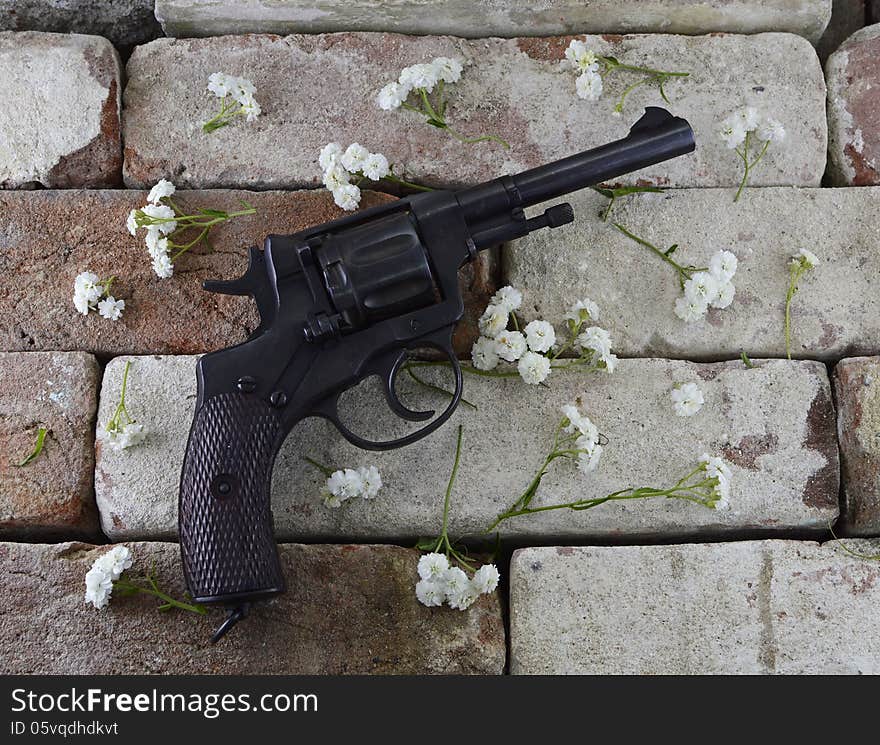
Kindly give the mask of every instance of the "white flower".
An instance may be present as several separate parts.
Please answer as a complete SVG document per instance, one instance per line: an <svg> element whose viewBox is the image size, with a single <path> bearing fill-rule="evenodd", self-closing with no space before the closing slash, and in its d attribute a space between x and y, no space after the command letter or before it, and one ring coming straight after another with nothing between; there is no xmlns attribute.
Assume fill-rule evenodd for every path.
<svg viewBox="0 0 880 745"><path fill-rule="evenodd" d="M236 79L222 72L215 72L210 75L207 90L219 98L223 98L230 93Z"/></svg>
<svg viewBox="0 0 880 745"><path fill-rule="evenodd" d="M399 108L406 99L410 92L409 88L397 82L391 82L384 86L377 95L376 101L379 108L387 111Z"/></svg>
<svg viewBox="0 0 880 745"><path fill-rule="evenodd" d="M735 276L738 266L738 260L735 254L726 250L721 250L714 254L709 263L709 272L716 280L720 284L730 281Z"/></svg>
<svg viewBox="0 0 880 745"><path fill-rule="evenodd" d="M445 574L449 568L448 558L443 553L428 553L420 557L417 570L421 579L426 580L442 582Z"/></svg>
<svg viewBox="0 0 880 745"><path fill-rule="evenodd" d="M479 591L472 583L468 582L463 588L454 591L450 591L447 584L446 594L447 592L447 601L450 607L454 609L463 611L470 607L479 597Z"/></svg>
<svg viewBox="0 0 880 745"><path fill-rule="evenodd" d="M703 302L705 306L714 301L718 294L719 288L719 282L708 272L696 272L684 283L684 296L686 300L691 301Z"/></svg>
<svg viewBox="0 0 880 745"><path fill-rule="evenodd" d="M798 253L793 256L792 263L801 264L807 269L811 269L817 266L821 262L816 255L810 251L802 248Z"/></svg>
<svg viewBox="0 0 880 745"><path fill-rule="evenodd" d="M104 318L115 321L122 317L122 312L125 307L125 301L121 299L117 301L113 296L109 295L99 302L97 306L99 314Z"/></svg>
<svg viewBox="0 0 880 745"><path fill-rule="evenodd" d="M600 327L593 326L586 329L576 337L575 344L582 349L587 350L591 350L601 357L610 353L611 345L611 339L608 331Z"/></svg>
<svg viewBox="0 0 880 745"><path fill-rule="evenodd" d="M672 399L676 415L683 417L689 417L694 415L700 410L704 403L704 396L697 384L691 382L682 384L673 388L670 395Z"/></svg>
<svg viewBox="0 0 880 745"><path fill-rule="evenodd" d="M75 276L73 302L75 307L82 315L87 315L90 309L94 307L103 294L103 286L99 284L100 280L98 276L91 272L83 272Z"/></svg>
<svg viewBox="0 0 880 745"><path fill-rule="evenodd" d="M592 301L586 298L578 301L569 308L564 315L564 319L571 321L576 325L583 323L589 320L597 321L599 316L598 306Z"/></svg>
<svg viewBox="0 0 880 745"><path fill-rule="evenodd" d="M607 373L611 374L615 371L618 360L617 356L610 352L606 352L601 355L596 363L597 367L605 369Z"/></svg>
<svg viewBox="0 0 880 745"><path fill-rule="evenodd" d="M352 184L342 184L332 191L334 197L334 201L337 206L344 210L349 211L355 210L358 206L361 198L361 192L358 187Z"/></svg>
<svg viewBox="0 0 880 745"><path fill-rule="evenodd" d="M161 179L151 189L148 196L148 202L154 204L160 204L162 198L168 197L175 193L176 189L173 183L165 179Z"/></svg>
<svg viewBox="0 0 880 745"><path fill-rule="evenodd" d="M675 302L674 312L681 319L689 323L700 320L706 312L707 306L703 300L699 299L690 299L683 297L678 297Z"/></svg>
<svg viewBox="0 0 880 745"><path fill-rule="evenodd" d="M343 501L336 495L332 494L325 486L320 493L320 497L325 507L333 509L339 508L342 504Z"/></svg>
<svg viewBox="0 0 880 745"><path fill-rule="evenodd" d="M159 238L159 231L152 229L147 231L146 242L149 254L154 260L157 256L166 255L168 252L168 238Z"/></svg>
<svg viewBox="0 0 880 745"><path fill-rule="evenodd" d="M332 192L334 192L343 186L349 184L351 176L341 163L335 162L323 173L323 182L326 188Z"/></svg>
<svg viewBox="0 0 880 745"><path fill-rule="evenodd" d="M782 124L771 117L763 117L756 130L756 134L759 139L763 141L776 142L780 142L784 141L786 133Z"/></svg>
<svg viewBox="0 0 880 745"><path fill-rule="evenodd" d="M362 481L363 486L362 490L361 497L365 499L372 499L376 497L382 486L382 480L379 472L376 466L364 466L357 469Z"/></svg>
<svg viewBox="0 0 880 745"><path fill-rule="evenodd" d="M256 91L255 85L248 79L241 77L236 78L231 78L231 92L240 103L244 104L246 101L251 100Z"/></svg>
<svg viewBox="0 0 880 745"><path fill-rule="evenodd" d="M716 510L725 510L729 509L729 491L732 474L728 465L720 457L714 457L704 453L701 457L701 462L707 474L708 478L714 478L717 482L713 488L714 495L716 500L714 506Z"/></svg>
<svg viewBox="0 0 880 745"><path fill-rule="evenodd" d="M515 331L504 331L495 337L495 350L497 355L506 361L511 362L519 360L526 351L527 347L526 340L522 333Z"/></svg>
<svg viewBox="0 0 880 745"><path fill-rule="evenodd" d="M499 357L496 350L495 341L487 337L480 337L474 344L472 348L472 364L475 369L482 370L491 370L496 368L499 362Z"/></svg>
<svg viewBox="0 0 880 745"><path fill-rule="evenodd" d="M518 309L522 303L522 293L511 286L506 286L499 289L491 298L490 304L498 306L506 310L510 313Z"/></svg>
<svg viewBox="0 0 880 745"><path fill-rule="evenodd" d="M518 363L517 369L520 375L525 382L529 384L540 384L549 376L551 369L550 360L542 355L529 351L524 353Z"/></svg>
<svg viewBox="0 0 880 745"><path fill-rule="evenodd" d="M582 435L592 439L594 442L598 440L598 430L589 418L585 415L573 404L569 404L562 407L562 412L564 416L568 421L564 428L565 432L570 434L577 431Z"/></svg>
<svg viewBox="0 0 880 745"><path fill-rule="evenodd" d="M364 161L362 171L365 177L376 182L389 174L390 170L389 164L387 159L383 154L377 153L371 153Z"/></svg>
<svg viewBox="0 0 880 745"><path fill-rule="evenodd" d="M336 142L330 142L321 149L318 161L322 171L326 172L337 163L343 152L341 145Z"/></svg>
<svg viewBox="0 0 880 745"><path fill-rule="evenodd" d="M129 214L126 222L126 226L130 234L134 236L138 228L136 220L136 210L131 210Z"/></svg>
<svg viewBox="0 0 880 745"><path fill-rule="evenodd" d="M732 304L735 294L735 287L733 283L729 281L721 285L718 289L718 293L716 297L711 303L711 307L719 309L723 309L728 307Z"/></svg>
<svg viewBox="0 0 880 745"><path fill-rule="evenodd" d="M120 452L125 449L138 445L144 441L147 433L145 427L141 424L132 422L115 429L109 430L105 428L101 431L100 436L103 442L115 452Z"/></svg>
<svg viewBox="0 0 880 745"><path fill-rule="evenodd" d="M583 99L591 101L597 100L601 97L603 90L603 82L600 74L593 70L588 70L579 76L576 81L576 91L578 96Z"/></svg>
<svg viewBox="0 0 880 745"><path fill-rule="evenodd" d="M578 454L578 461L577 466L579 471L586 475L595 470L598 466L603 448L598 443L589 448L583 448L578 444L582 438L578 438L576 442L576 447L585 451Z"/></svg>
<svg viewBox="0 0 880 745"><path fill-rule="evenodd" d="M156 223L155 226L162 234L167 235L176 229L177 224L174 219L174 212L171 207L164 205L149 204L142 208L143 213L155 219L163 220L163 222Z"/></svg>
<svg viewBox="0 0 880 745"><path fill-rule="evenodd" d="M326 482L326 489L341 501L360 496L363 492L364 486L363 479L360 473L354 469L347 468L333 472Z"/></svg>
<svg viewBox="0 0 880 745"><path fill-rule="evenodd" d="M419 602L428 607L435 607L442 606L446 598L446 592L442 582L432 581L422 579L416 585L416 596Z"/></svg>
<svg viewBox="0 0 880 745"><path fill-rule="evenodd" d="M462 569L455 567L449 567L442 575L442 581L447 595L452 595L463 591L469 588L470 584L470 580Z"/></svg>
<svg viewBox="0 0 880 745"><path fill-rule="evenodd" d="M460 61L454 58L442 57L438 57L433 60L431 64L438 79L448 83L456 83L460 78L463 67Z"/></svg>
<svg viewBox="0 0 880 745"><path fill-rule="evenodd" d="M761 119L759 112L753 107L744 107L734 114L741 120L746 131L752 131L756 129Z"/></svg>
<svg viewBox="0 0 880 745"><path fill-rule="evenodd" d="M555 328L548 322L540 320L533 320L524 329L526 339L528 346L531 351L543 353L549 351L553 346L556 340Z"/></svg>
<svg viewBox="0 0 880 745"><path fill-rule="evenodd" d="M487 564L481 566L474 574L472 578L472 586L481 594L489 594L495 591L498 585L500 577L500 573L494 564Z"/></svg>
<svg viewBox="0 0 880 745"><path fill-rule="evenodd" d="M99 564L106 569L114 581L120 577L124 571L132 566L132 558L130 550L126 546L118 545L113 548L102 555L95 563Z"/></svg>
<svg viewBox="0 0 880 745"><path fill-rule="evenodd" d="M745 139L747 132L742 117L735 115L730 115L721 122L719 136L729 149L734 149L741 145Z"/></svg>
<svg viewBox="0 0 880 745"><path fill-rule="evenodd" d="M132 566L131 554L128 548L124 546L116 546L100 556L93 564L87 573L85 579L86 588L84 597L85 603L91 603L96 609L101 609L107 606L111 598L114 581L118 580L124 571Z"/></svg>
<svg viewBox="0 0 880 745"><path fill-rule="evenodd" d="M261 113L261 107L252 96L243 96L240 100L242 111L246 116L246 121L251 122L256 120Z"/></svg>
<svg viewBox="0 0 880 745"><path fill-rule="evenodd" d="M362 171L366 160L370 154L368 150L358 143L351 143L341 157L341 162L343 167L350 172L354 173Z"/></svg>
<svg viewBox="0 0 880 745"><path fill-rule="evenodd" d="M167 253L157 253L153 255L152 266L154 273L160 278L169 278L173 276L174 267L172 262Z"/></svg>
<svg viewBox="0 0 880 745"><path fill-rule="evenodd" d="M430 63L423 64L417 64L403 69L400 74L399 78L399 82L403 87L411 89L423 89L430 94L438 81L438 76L436 68Z"/></svg>
<svg viewBox="0 0 880 745"><path fill-rule="evenodd" d="M598 68L598 58L593 51L589 49L584 41L578 40L572 40L565 52L565 57L571 64L574 69L584 72L589 70L594 71Z"/></svg>
<svg viewBox="0 0 880 745"><path fill-rule="evenodd" d="M488 305L478 322L479 329L482 335L493 338L506 329L509 318L510 311L505 307L500 305L492 304Z"/></svg>

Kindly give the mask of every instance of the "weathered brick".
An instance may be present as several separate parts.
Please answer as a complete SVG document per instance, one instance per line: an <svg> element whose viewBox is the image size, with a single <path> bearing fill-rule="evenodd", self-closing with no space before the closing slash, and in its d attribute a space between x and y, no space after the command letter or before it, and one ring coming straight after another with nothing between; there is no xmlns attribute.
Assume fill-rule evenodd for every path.
<svg viewBox="0 0 880 745"><path fill-rule="evenodd" d="M343 215L327 192L263 193L213 191L209 193L177 193L180 205L235 209L243 199L255 206L258 214L220 224L211 231L213 253L197 247L179 260L174 279L159 280L152 271L141 232L135 239L124 226L129 211L146 203L144 192L121 191L0 192L0 212L5 218L0 233L0 293L17 301L0 308L1 348L11 350L85 349L100 354L139 353L193 353L225 347L243 340L257 324L256 308L249 298L216 295L203 291L200 284L207 278L231 279L245 271L247 246L261 245L267 234L290 233ZM127 302L123 319L113 324L93 313L83 317L76 312L71 301L74 276L88 269L103 277L116 276L112 291ZM476 264L461 270L461 286L466 302L466 320L459 326L456 339L459 350L468 350L475 333L475 320L495 289L495 261L485 252ZM388 196L366 192L361 206L370 207L389 200Z"/></svg>
<svg viewBox="0 0 880 745"><path fill-rule="evenodd" d="M610 330L618 355L701 358L738 357L742 349L752 356L785 356L784 311L791 256L804 247L818 254L822 265L802 278L792 305L792 356L831 359L853 354L875 354L880 348L880 300L874 282L880 271L880 256L876 249L880 228L880 191L873 189L763 189L747 189L735 205L732 190L677 190L660 195L644 193L619 202L607 224L597 217L608 200L590 191L571 196L577 221L566 229L536 233L510 245L503 256L507 279L525 292L524 313L527 319L537 316L560 323L565 309L573 300L586 294L602 307L601 325ZM704 266L718 249L729 249L739 257L735 299L728 309L710 311L703 321L687 324L674 314L674 301L681 293L674 270L612 226L613 220L664 250L677 242L680 246L673 256L680 264Z"/></svg>
<svg viewBox="0 0 880 745"><path fill-rule="evenodd" d="M852 35L828 60L826 67L828 87L829 167L829 175L834 185L880 185L880 106L876 93L880 80L880 23L864 28Z"/></svg>
<svg viewBox="0 0 880 745"><path fill-rule="evenodd" d="M880 564L849 555L836 544L771 540L697 545L527 548L514 553L511 570L511 672L517 674L877 674L880 669L880 639L876 609L880 598ZM868 541L850 543L853 549L877 553Z"/></svg>
<svg viewBox="0 0 880 745"><path fill-rule="evenodd" d="M117 46L126 47L141 43L162 35L162 30L154 14L154 0L103 0L97 3L93 0L0 0L0 29L18 31L31 30L53 32L72 32L104 36Z"/></svg>
<svg viewBox="0 0 880 745"><path fill-rule="evenodd" d="M525 30L534 35L569 33L617 33L650 32L693 34L716 32L754 33L764 31L788 31L817 40L828 22L831 12L831 0L746 0L710 4L700 0L554 0L534 5L508 0L486 4L466 1L407 0L378 4L364 0L240 0L220 2L201 0L156 0L156 13L168 36L179 37L250 33L312 33L346 31L381 31L393 28L405 34L448 34L461 37L486 36L517 36Z"/></svg>
<svg viewBox="0 0 880 745"><path fill-rule="evenodd" d="M840 443L844 498L844 504L841 517L841 526L847 533L857 535L880 535L880 357L863 357L842 360L835 368L834 385L838 406L838 435Z"/></svg>
<svg viewBox="0 0 880 745"><path fill-rule="evenodd" d="M0 464L0 535L8 538L65 537L93 538L100 534L93 490L94 456L94 426L100 370L93 356L82 353L0 353L0 450L3 454ZM42 452L25 467L16 467L34 448L40 426L47 429Z"/></svg>
<svg viewBox="0 0 880 745"><path fill-rule="evenodd" d="M215 609L205 617L182 611L158 612L156 599L143 596L114 598L106 609L97 610L83 602L85 573L104 548L75 543L48 545L0 543L0 564L3 576L16 575L5 589L7 611L0 629L0 671L5 674L329 674L398 673L501 674L505 660L505 634L497 595L484 596L466 612L421 606L414 597L418 551L392 546L281 545L281 563L288 586L287 592L268 603L253 607L247 620L214 646L208 639L225 614ZM134 574L153 568L162 589L179 598L185 593L178 547L167 543L129 543L135 559Z"/></svg>
<svg viewBox="0 0 880 745"><path fill-rule="evenodd" d="M676 500L607 505L585 512L554 511L507 521L502 533L526 539L599 539L734 535L741 531L824 530L838 515L838 457L830 386L824 366L815 362L766 361L749 370L739 362L705 364L660 360L622 360L614 376L556 372L548 381L549 388L527 386L520 381L467 376L464 396L479 409L462 405L451 422L426 439L399 451L368 453L347 445L326 420L310 419L293 429L275 463L272 491L276 533L280 540L407 540L439 533L444 489L451 468L458 422L464 427L464 452L450 512L452 534L476 537L524 490L548 450L562 405L578 399L608 440L598 471L585 478L571 464L555 463L543 481L537 502L548 504L604 495L628 486L672 484L687 473L706 450L723 455L733 466L732 510L723 513ZM179 472L195 402L195 357L133 358L127 395L132 413L153 432L145 444L119 453L97 448L96 495L105 532L115 539L175 538ZM377 464L385 485L377 499L348 502L338 509L324 507L318 495L324 478L302 460L304 455L335 467ZM389 427L391 417L377 390L357 389L340 406L354 431L381 437L402 433ZM675 417L670 397L672 386L685 381L698 381L707 402L695 419ZM98 422L103 425L118 400L125 358L116 358L105 368ZM411 406L436 408L445 402L416 390L401 375L400 393Z"/></svg>
<svg viewBox="0 0 880 745"><path fill-rule="evenodd" d="M624 117L613 116L613 107L624 88L639 78L621 73L608 79L604 97L597 103L577 98L574 73L563 55L571 37L466 40L450 37L419 37L369 33L348 33L311 36L244 36L203 39L161 39L136 49L129 62L125 98L125 178L128 186L143 187L164 175L192 188L223 187L287 188L319 185L318 150L329 141L356 142L383 152L413 180L434 186L470 183L535 166L625 136L646 105L664 105L656 86L641 86L629 96ZM596 51L633 64L690 72L690 77L669 82L670 109L692 122L699 145L694 154L647 168L626 178L672 186L731 186L739 183L739 159L717 137L718 121L745 102L772 110L790 132L785 152L771 151L753 176L756 184L819 186L827 150L824 78L813 47L800 36L772 33L752 36L718 35L695 37L664 35L587 37ZM466 133L496 132L512 143L509 151L494 143L463 145L408 111L382 112L375 103L375 93L405 66L439 55L455 56L469 63L460 82L451 89L450 123ZM247 76L255 82L264 113L253 123L238 122L206 136L199 126L216 111L218 101L204 90L209 74L217 70Z"/></svg>
<svg viewBox="0 0 880 745"><path fill-rule="evenodd" d="M96 36L55 34L38 32L0 32L0 86L4 99L15 104L6 106L0 112L0 189L38 186L50 188L93 188L119 185L121 178L122 157L120 134L121 67L118 55L108 40Z"/></svg>
<svg viewBox="0 0 880 745"><path fill-rule="evenodd" d="M867 12L865 0L833 0L831 17L827 27L816 45L818 55L823 62L853 33L865 26Z"/></svg>

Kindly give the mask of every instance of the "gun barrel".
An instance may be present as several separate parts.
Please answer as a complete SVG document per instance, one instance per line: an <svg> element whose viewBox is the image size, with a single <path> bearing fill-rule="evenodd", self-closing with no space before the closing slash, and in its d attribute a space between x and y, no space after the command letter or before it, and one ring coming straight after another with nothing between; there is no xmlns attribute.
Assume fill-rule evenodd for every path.
<svg viewBox="0 0 880 745"><path fill-rule="evenodd" d="M512 209L528 207L693 151L695 147L694 133L687 121L657 107L649 107L644 115L634 124L627 137L512 176L501 177L477 186L464 189L456 194L469 224L473 226L498 218L500 213L506 213Z"/></svg>

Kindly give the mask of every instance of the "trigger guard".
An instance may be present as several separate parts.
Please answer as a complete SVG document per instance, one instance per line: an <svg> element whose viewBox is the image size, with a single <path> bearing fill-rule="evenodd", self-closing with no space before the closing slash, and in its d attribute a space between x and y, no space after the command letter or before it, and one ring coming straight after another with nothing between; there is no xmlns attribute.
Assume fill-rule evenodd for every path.
<svg viewBox="0 0 880 745"><path fill-rule="evenodd" d="M427 340L421 340L417 346L434 348L443 353L451 365L455 379L455 387L449 404L438 416L425 426L402 437L391 440L375 441L364 438L350 430L339 418L338 409L339 394L324 400L314 411L314 415L329 420L346 440L356 447L367 450L382 451L399 448L413 443L432 433L447 421L454 412L460 402L463 390L463 377L461 367L457 359L446 346ZM405 349L393 366L388 380L392 383L405 355Z"/></svg>
<svg viewBox="0 0 880 745"><path fill-rule="evenodd" d="M421 411L411 409L401 402L397 395L395 383L401 367L407 356L407 350L405 349L397 353L395 361L382 378L383 387L386 400L392 411L400 417L409 421L427 421L435 415L436 411L432 409Z"/></svg>

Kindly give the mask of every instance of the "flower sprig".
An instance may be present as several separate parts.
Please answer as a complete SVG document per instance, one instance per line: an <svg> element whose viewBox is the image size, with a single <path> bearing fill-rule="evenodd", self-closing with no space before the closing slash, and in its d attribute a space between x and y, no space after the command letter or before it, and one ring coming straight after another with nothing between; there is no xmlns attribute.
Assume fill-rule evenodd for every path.
<svg viewBox="0 0 880 745"><path fill-rule="evenodd" d="M576 81L576 92L580 98L591 101L599 100L603 92L603 78L608 75L617 71L625 71L641 73L643 77L625 88L613 110L618 115L622 113L627 95L638 87L646 85L656 85L664 101L669 102L664 86L670 79L687 77L689 72L666 71L645 67L636 66L623 63L614 57L598 55L586 45L584 41L575 39L571 41L565 53L565 57L579 74Z"/></svg>
<svg viewBox="0 0 880 745"><path fill-rule="evenodd" d="M793 256L789 264L790 275L788 288L785 303L784 328L785 342L787 359L791 360L791 323L790 312L793 299L799 288L798 284L802 275L816 267L820 262L817 256L807 249L802 249Z"/></svg>
<svg viewBox="0 0 880 745"><path fill-rule="evenodd" d="M157 610L164 611L176 608L204 615L208 612L203 605L177 600L160 589L153 572L149 572L143 579L136 580L125 575L126 570L130 569L133 563L131 552L126 546L118 545L103 554L95 561L85 577L85 602L90 603L97 609L103 609L109 605L114 589L122 596L145 594L158 598L161 602Z"/></svg>
<svg viewBox="0 0 880 745"><path fill-rule="evenodd" d="M455 456L452 470L445 493L441 532L437 538L421 539L416 548L429 552L420 558L418 565L419 580L415 589L417 598L424 606L435 607L446 603L453 609L466 610L483 594L491 594L498 586L500 575L495 564L486 564L476 569L467 553L456 549L448 534L448 519L451 494L460 464L463 427L458 426ZM469 578L465 569L473 573Z"/></svg>
<svg viewBox="0 0 880 745"><path fill-rule="evenodd" d="M333 195L335 204L342 209L349 211L356 209L360 203L361 195L360 185L365 180L377 182L384 180L412 189L423 191L430 191L434 189L405 181L394 174L393 167L384 154L371 152L358 143L353 143L344 150L339 143L331 142L322 149L319 155L318 162L323 172L323 183Z"/></svg>
<svg viewBox="0 0 880 745"><path fill-rule="evenodd" d="M643 193L664 193L665 189L660 187L650 186L633 186L612 187L591 186L593 190L610 200L605 209L600 213L600 217L603 222L607 222L609 216L617 200L617 199L634 194Z"/></svg>
<svg viewBox="0 0 880 745"><path fill-rule="evenodd" d="M129 233L134 236L139 229L146 229L145 243L152 261L152 268L159 278L170 278L173 274L175 261L188 250L200 243L210 249L211 245L208 239L209 232L216 225L237 217L256 214L256 208L241 200L242 210L230 212L208 208L201 208L192 213L178 205L172 198L176 190L174 184L162 178L149 192L147 206L130 211L126 224ZM183 237L187 234L192 237L188 240Z"/></svg>
<svg viewBox="0 0 880 745"><path fill-rule="evenodd" d="M737 202L746 186L751 171L763 158L772 142L782 142L785 138L785 128L775 119L760 112L753 107L745 107L730 114L721 121L719 136L729 149L733 149L743 162L743 176L733 201Z"/></svg>
<svg viewBox="0 0 880 745"><path fill-rule="evenodd" d="M99 433L99 438L113 450L117 452L143 442L147 433L144 425L138 423L129 413L126 406L126 395L128 379L131 362L126 360L123 377L119 402L113 414Z"/></svg>
<svg viewBox="0 0 880 745"><path fill-rule="evenodd" d="M309 457L304 457L304 460L319 470L328 479L321 491L321 498L326 507L337 508L344 502L354 498L372 499L377 496L383 484L379 470L372 465L355 468L333 469Z"/></svg>
<svg viewBox="0 0 880 745"><path fill-rule="evenodd" d="M256 90L255 86L249 79L229 75L219 72L215 72L209 76L207 90L220 99L220 109L216 115L202 124L202 129L206 134L228 125L238 116L244 116L248 122L255 121L261 112L261 108L254 97Z"/></svg>
<svg viewBox="0 0 880 745"><path fill-rule="evenodd" d="M125 307L125 300L117 300L110 292L110 288L116 277L112 276L106 279L100 279L96 274L86 271L75 276L74 285L73 303L77 311L83 315L87 315L92 310L96 310L101 317L114 321L119 320Z"/></svg>
<svg viewBox="0 0 880 745"><path fill-rule="evenodd" d="M499 514L485 532L494 532L501 523L511 518L560 509L579 511L590 509L611 501L657 498L680 499L718 510L725 510L729 508L730 469L722 459L704 454L696 467L669 488L645 487L631 487L600 497L575 500L570 502L536 506L531 506L550 464L559 459L576 460L580 471L588 473L593 469L591 452L584 447L595 441L594 450L602 446L591 436L595 426L572 404L563 408L563 417L556 428L552 447L538 471L521 496L508 508Z"/></svg>
<svg viewBox="0 0 880 745"><path fill-rule="evenodd" d="M437 57L429 63L422 63L406 67L401 71L397 81L386 84L377 94L376 102L380 109L388 111L400 108L416 113L424 117L427 124L445 132L466 145L489 141L493 141L507 148L511 147L508 142L493 134L472 137L461 134L451 127L447 120L447 111L446 86L459 81L463 68L462 63L457 59L445 57Z"/></svg>

